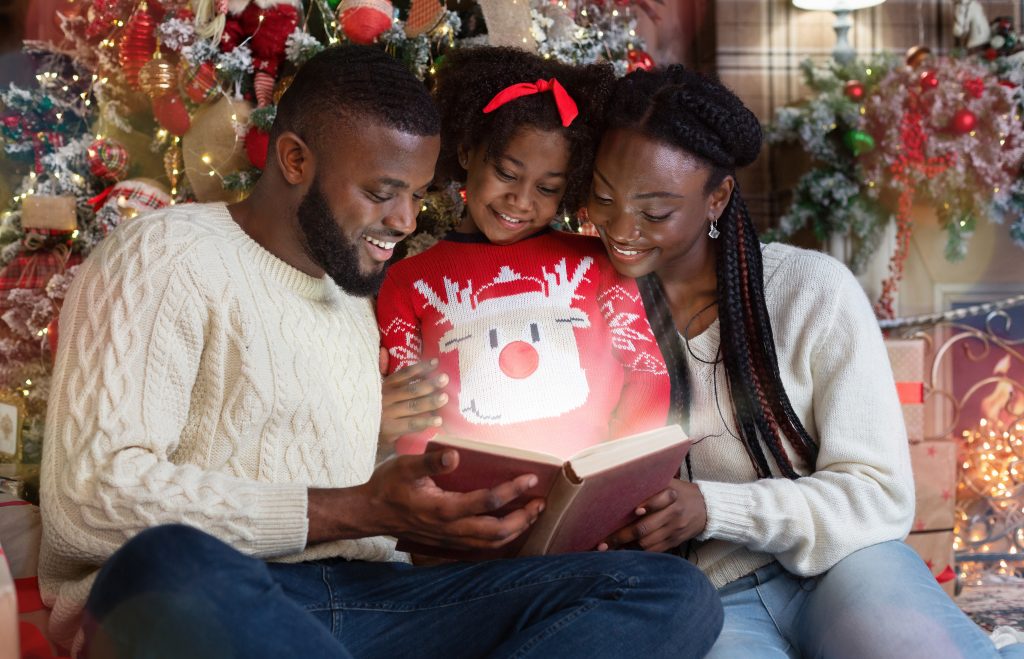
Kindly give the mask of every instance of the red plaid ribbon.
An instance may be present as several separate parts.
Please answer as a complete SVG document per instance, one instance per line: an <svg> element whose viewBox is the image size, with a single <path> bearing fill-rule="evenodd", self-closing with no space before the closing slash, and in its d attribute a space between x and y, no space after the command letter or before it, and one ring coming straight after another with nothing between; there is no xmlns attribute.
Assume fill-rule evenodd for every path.
<svg viewBox="0 0 1024 659"><path fill-rule="evenodd" d="M43 289L54 275L62 274L71 266L81 262L82 256L70 253L71 233L59 230L31 229L23 240L24 251L13 259L7 266L0 270L0 291L19 289Z"/></svg>

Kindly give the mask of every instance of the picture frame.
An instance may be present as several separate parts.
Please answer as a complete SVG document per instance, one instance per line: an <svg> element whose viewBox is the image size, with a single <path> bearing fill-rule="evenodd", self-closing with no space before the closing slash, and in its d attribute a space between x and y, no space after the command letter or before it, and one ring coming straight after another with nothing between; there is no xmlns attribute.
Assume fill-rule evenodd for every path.
<svg viewBox="0 0 1024 659"><path fill-rule="evenodd" d="M19 463L22 458L22 426L27 414L26 405L21 395L14 391L0 388L0 463Z"/></svg>

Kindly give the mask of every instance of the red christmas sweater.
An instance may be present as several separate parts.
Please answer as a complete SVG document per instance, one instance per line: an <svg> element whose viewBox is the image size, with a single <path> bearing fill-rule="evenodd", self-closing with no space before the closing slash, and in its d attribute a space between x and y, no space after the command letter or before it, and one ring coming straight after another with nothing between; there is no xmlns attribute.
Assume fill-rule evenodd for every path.
<svg viewBox="0 0 1024 659"><path fill-rule="evenodd" d="M635 282L618 274L609 262L601 242L593 238L548 230L511 245L492 245L481 235L451 233L425 252L394 264L390 269L378 297L377 314L383 345L389 356L389 373L424 359L439 358L439 371L449 375L449 403L441 410L442 432L569 457L580 449L610 439L658 427L666 424L670 385L664 361L647 320ZM396 450L403 453L421 452L434 431L401 437Z"/></svg>

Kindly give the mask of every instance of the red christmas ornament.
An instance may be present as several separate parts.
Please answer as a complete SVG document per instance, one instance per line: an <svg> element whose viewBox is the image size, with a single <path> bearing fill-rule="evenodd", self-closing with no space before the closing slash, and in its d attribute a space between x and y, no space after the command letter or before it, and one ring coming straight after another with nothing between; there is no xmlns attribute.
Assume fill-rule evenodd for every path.
<svg viewBox="0 0 1024 659"><path fill-rule="evenodd" d="M193 103L201 104L213 96L217 92L218 84L215 68L212 62L208 61L203 62L198 67L192 68L183 60L181 64L179 83L181 90Z"/></svg>
<svg viewBox="0 0 1024 659"><path fill-rule="evenodd" d="M392 26L393 7L389 0L342 0L338 7L339 22L345 35L351 42L364 45L373 43L378 36Z"/></svg>
<svg viewBox="0 0 1024 659"><path fill-rule="evenodd" d="M119 43L118 60L122 68L125 80L131 88L138 89L139 83L139 73L142 68L152 57L156 47L155 32L155 22L152 16L146 10L138 10L127 25Z"/></svg>
<svg viewBox="0 0 1024 659"><path fill-rule="evenodd" d="M976 127L977 121L977 117L970 111L966 109L960 109L955 112L950 122L950 129L959 134L968 134Z"/></svg>
<svg viewBox="0 0 1024 659"><path fill-rule="evenodd" d="M998 56L998 52L995 48L989 47L984 52L984 56L986 60L990 61L994 61Z"/></svg>
<svg viewBox="0 0 1024 659"><path fill-rule="evenodd" d="M261 170L265 169L269 146L269 134L253 126L247 132L244 140L244 144L247 156L252 165Z"/></svg>
<svg viewBox="0 0 1024 659"><path fill-rule="evenodd" d="M160 125L171 133L179 137L184 135L190 127L190 117L183 102L177 93L171 93L154 99L152 104L154 116Z"/></svg>
<svg viewBox="0 0 1024 659"><path fill-rule="evenodd" d="M89 168L92 174L98 178L116 181L122 180L128 172L129 159L128 150L120 143L107 137L93 141L87 149L87 159Z"/></svg>
<svg viewBox="0 0 1024 659"><path fill-rule="evenodd" d="M647 52L640 50L628 50L627 57L628 62L627 69L630 73L638 69L649 70L654 66L653 60Z"/></svg>
<svg viewBox="0 0 1024 659"><path fill-rule="evenodd" d="M938 77L935 71L931 70L928 70L921 73L919 79L922 90L926 91L937 87L939 83Z"/></svg>
<svg viewBox="0 0 1024 659"><path fill-rule="evenodd" d="M865 91L863 84L859 81L851 80L844 83L844 94L851 100L859 102L863 98Z"/></svg>

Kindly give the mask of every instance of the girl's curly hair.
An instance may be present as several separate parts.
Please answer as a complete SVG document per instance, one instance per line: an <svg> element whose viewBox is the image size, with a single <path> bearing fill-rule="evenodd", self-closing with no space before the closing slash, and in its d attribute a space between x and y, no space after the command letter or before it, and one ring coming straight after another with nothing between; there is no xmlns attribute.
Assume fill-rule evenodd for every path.
<svg viewBox="0 0 1024 659"><path fill-rule="evenodd" d="M441 151L436 170L439 183L466 182L466 172L459 163L458 152L460 147L472 149L485 144L487 157L500 155L518 128L525 126L561 132L569 143L571 150L562 207L565 212L574 215L585 203L591 182L593 161L606 101L615 81L610 65L571 66L517 49L505 47L474 47L449 51L437 75L435 96L441 115ZM579 115L569 127L564 127L551 93L541 93L518 98L487 114L482 111L494 96L510 85L556 78L578 105Z"/></svg>

